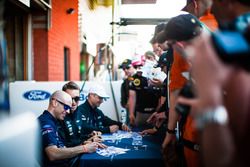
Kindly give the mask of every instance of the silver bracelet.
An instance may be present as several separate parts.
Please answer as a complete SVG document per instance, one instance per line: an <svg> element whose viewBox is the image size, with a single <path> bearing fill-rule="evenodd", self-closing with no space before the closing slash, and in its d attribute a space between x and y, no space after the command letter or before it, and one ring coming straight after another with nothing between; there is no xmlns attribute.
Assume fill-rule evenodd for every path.
<svg viewBox="0 0 250 167"><path fill-rule="evenodd" d="M215 108L211 108L207 109L201 114L197 116L195 120L196 122L196 128L200 130L202 130L209 124L213 124L226 125L228 121L228 115L225 107L223 106L218 106Z"/></svg>

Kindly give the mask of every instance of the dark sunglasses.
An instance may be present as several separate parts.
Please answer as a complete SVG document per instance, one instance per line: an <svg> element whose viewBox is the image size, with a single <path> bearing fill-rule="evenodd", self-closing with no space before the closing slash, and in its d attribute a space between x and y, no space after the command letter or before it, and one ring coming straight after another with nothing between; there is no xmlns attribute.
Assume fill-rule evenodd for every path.
<svg viewBox="0 0 250 167"><path fill-rule="evenodd" d="M132 67L131 66L127 66L122 68L124 70L128 70Z"/></svg>
<svg viewBox="0 0 250 167"><path fill-rule="evenodd" d="M67 105L64 103L63 103L60 101L56 99L55 98L56 101L60 103L60 104L64 106L64 110L71 110L71 107Z"/></svg>
<svg viewBox="0 0 250 167"><path fill-rule="evenodd" d="M80 100L80 97L78 96L74 97L72 97L72 101L73 99L76 103L77 102Z"/></svg>

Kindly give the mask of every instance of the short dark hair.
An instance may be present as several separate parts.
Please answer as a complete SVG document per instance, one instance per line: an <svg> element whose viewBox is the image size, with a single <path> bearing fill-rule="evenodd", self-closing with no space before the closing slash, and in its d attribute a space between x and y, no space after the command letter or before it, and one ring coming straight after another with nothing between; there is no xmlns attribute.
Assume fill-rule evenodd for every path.
<svg viewBox="0 0 250 167"><path fill-rule="evenodd" d="M80 88L75 82L71 81L69 81L69 82L65 84L62 88L63 91L66 91L67 89L76 90L80 90Z"/></svg>
<svg viewBox="0 0 250 167"><path fill-rule="evenodd" d="M155 29L154 34L151 40L150 41L151 44L153 44L157 43L156 37L158 33L159 33L164 30L164 29L166 25L166 23L159 23L159 24L155 26Z"/></svg>

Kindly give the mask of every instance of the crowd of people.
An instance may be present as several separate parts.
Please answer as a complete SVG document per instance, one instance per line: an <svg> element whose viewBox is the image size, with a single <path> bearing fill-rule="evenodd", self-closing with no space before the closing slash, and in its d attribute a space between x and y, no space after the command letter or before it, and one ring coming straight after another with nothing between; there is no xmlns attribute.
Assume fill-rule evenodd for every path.
<svg viewBox="0 0 250 167"><path fill-rule="evenodd" d="M126 109L128 120L127 124L107 118L98 107L109 97L101 85L90 88L86 102L78 106L80 93L79 85L71 81L64 85L62 89L55 92L51 96L48 108L39 118L43 142L44 160L44 166L73 166L79 163L79 154L93 152L98 148L106 148L99 135L103 133L114 133L119 130L129 131L133 128L139 128L142 135L159 135L162 139L162 152L166 167L192 167L207 166L212 167L249 166L248 153L249 147L248 140L250 136L248 132L250 119L250 105L248 101L250 96L249 58L250 22L250 2L243 0L187 0L187 4L184 9L187 13L171 18L168 22L157 25L151 42L153 52L148 51L142 56L132 59L126 59L118 66L125 72L125 78L121 86L121 105ZM241 49L242 42L248 47L247 51ZM235 40L233 47L230 40Z"/></svg>
<svg viewBox="0 0 250 167"><path fill-rule="evenodd" d="M167 82L166 86L161 85L169 90L165 95L168 100L164 105L165 114L161 114L156 111L149 117L148 122L157 125L152 128L142 131L142 134L153 134L157 132L160 120L165 119L167 125L165 138L162 144L166 165L167 166L248 166L249 162L247 159L246 152L249 147L247 140L249 136L247 132L249 119L248 113L249 109L248 101L249 93L249 86L246 85L249 79L249 58L249 32L250 26L249 19L250 3L242 0L226 0L222 1L204 0L187 0L187 4L183 10L187 11L190 14L183 14L172 18L166 23L162 23L156 26L154 36L150 42L156 55L160 56L159 62L161 62L165 52L173 50L172 57L168 55L169 61L168 65L169 70ZM240 49L236 51L235 49L241 46L246 44L246 51ZM234 39L234 34L242 36ZM152 84L150 78L147 83ZM234 43L230 45L231 39ZM129 112L131 115L131 108Z"/></svg>

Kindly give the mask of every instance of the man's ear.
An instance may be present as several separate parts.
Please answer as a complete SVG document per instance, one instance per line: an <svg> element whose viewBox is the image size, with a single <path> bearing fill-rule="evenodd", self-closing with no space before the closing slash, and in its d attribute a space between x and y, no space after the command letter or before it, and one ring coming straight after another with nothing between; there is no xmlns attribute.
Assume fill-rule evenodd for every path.
<svg viewBox="0 0 250 167"><path fill-rule="evenodd" d="M197 1L196 0L192 0L194 1L192 2L194 6L194 9L197 9L198 7Z"/></svg>
<svg viewBox="0 0 250 167"><path fill-rule="evenodd" d="M53 99L51 101L52 106L55 107L59 104L58 103L57 100Z"/></svg>

